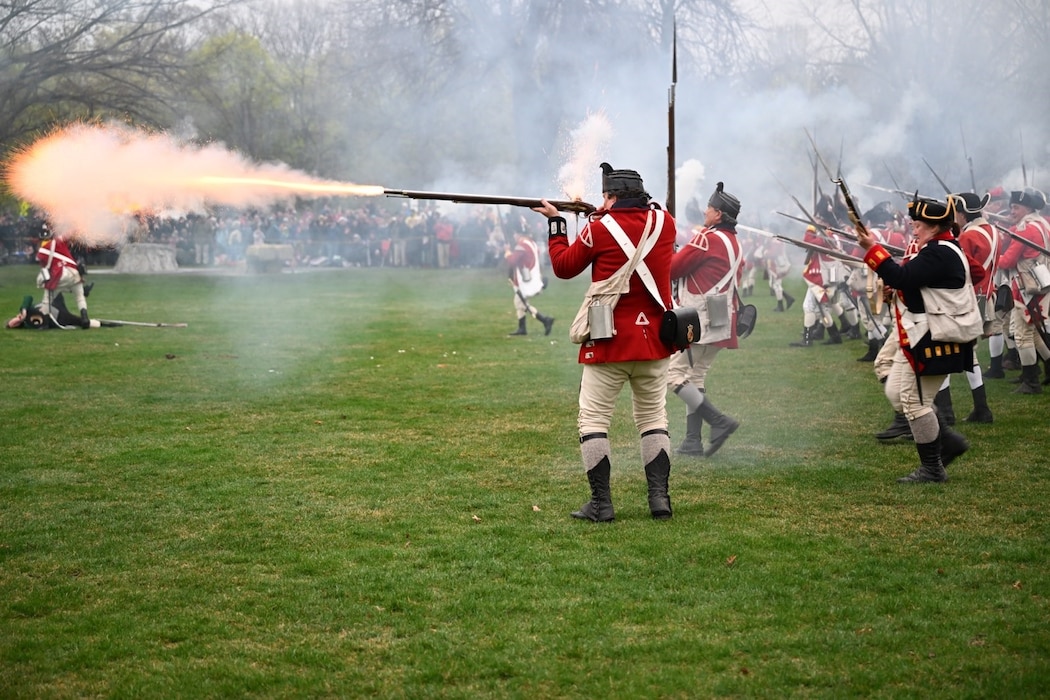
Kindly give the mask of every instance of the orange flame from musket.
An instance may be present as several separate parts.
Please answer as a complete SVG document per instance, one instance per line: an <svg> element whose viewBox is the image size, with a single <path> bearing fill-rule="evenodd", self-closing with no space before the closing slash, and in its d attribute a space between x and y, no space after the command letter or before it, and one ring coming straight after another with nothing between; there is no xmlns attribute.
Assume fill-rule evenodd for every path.
<svg viewBox="0 0 1050 700"><path fill-rule="evenodd" d="M212 176L202 176L195 181L203 185L247 185L280 190L289 190L299 194L314 194L320 196L334 196L338 195L347 196L379 196L385 194L385 188L381 186L334 182L316 184L259 178Z"/></svg>
<svg viewBox="0 0 1050 700"><path fill-rule="evenodd" d="M317 178L280 163L256 164L218 144L203 146L185 143L163 133L149 133L123 126L74 124L43 138L16 154L6 166L6 179L13 193L43 211L51 221L56 235L79 239L90 245L121 243L125 239L129 217L142 212L204 213L209 205L243 208L268 206L297 196L307 198L331 196L378 196L384 194L384 187L332 181Z"/></svg>

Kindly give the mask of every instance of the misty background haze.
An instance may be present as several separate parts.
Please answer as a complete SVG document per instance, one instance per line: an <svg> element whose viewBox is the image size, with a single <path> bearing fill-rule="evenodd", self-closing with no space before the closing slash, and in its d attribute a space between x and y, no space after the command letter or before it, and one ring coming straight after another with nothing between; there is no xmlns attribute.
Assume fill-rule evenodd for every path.
<svg viewBox="0 0 1050 700"><path fill-rule="evenodd" d="M56 127L78 120L116 120L204 144L219 143L259 163L283 163L320 178L397 188L558 197L573 132L593 114L604 114L612 130L604 160L640 171L653 198L667 199L667 113L673 38L677 26L676 155L679 218L691 197L703 202L719 179L743 201L741 220L757 226L790 225L772 210L793 211L788 192L810 203L814 187L814 155L805 131L812 133L825 161L847 178L863 210L894 197L860 188L864 182L892 188L891 172L902 188L939 196L944 192L922 162L924 157L955 190L971 190L970 157L977 189L1050 185L1046 114L1050 105L1050 10L1046 1L858 0L576 0L572 2L513 0L264 0L199 3L178 1L42 0L0 8L0 145L6 157ZM595 202L601 178L595 161L584 198ZM829 193L832 187L821 170L817 186Z"/></svg>

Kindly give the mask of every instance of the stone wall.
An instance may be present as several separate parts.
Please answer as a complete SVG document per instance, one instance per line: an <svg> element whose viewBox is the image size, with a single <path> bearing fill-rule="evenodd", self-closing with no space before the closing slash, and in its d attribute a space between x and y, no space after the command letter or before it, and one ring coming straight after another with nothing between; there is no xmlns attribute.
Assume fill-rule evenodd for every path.
<svg viewBox="0 0 1050 700"><path fill-rule="evenodd" d="M122 248L118 259L113 269L114 273L143 274L150 273L173 272L177 271L176 252L174 248L168 245L144 243L129 243Z"/></svg>

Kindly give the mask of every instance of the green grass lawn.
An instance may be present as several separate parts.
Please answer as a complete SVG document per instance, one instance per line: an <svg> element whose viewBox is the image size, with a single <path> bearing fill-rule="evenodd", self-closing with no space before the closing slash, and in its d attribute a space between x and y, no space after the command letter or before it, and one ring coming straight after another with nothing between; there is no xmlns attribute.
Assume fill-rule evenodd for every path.
<svg viewBox="0 0 1050 700"><path fill-rule="evenodd" d="M1033 697L1050 695L1050 551L1047 395L1017 397L1006 380L988 380L994 424L957 426L974 444L942 485L902 486L894 480L918 466L914 447L874 441L893 416L858 342L802 349L786 347L801 331L801 308L775 315L764 289L755 298L760 324L740 351L721 353L707 383L713 401L743 425L713 459L673 459L673 520L652 522L626 393L612 432L615 523L598 525L568 517L589 496L576 441L577 348L566 337L587 280L554 281L536 301L558 321L550 338L530 319L528 337L506 337L515 326L510 289L500 270L355 269L266 276L97 276L90 309L97 318L189 324L187 328L116 328L87 331L0 331L0 697L672 697ZM34 267L0 268L0 300L6 320L33 289ZM672 443L682 440L684 406L669 397ZM964 377L953 378L959 419L972 407Z"/></svg>

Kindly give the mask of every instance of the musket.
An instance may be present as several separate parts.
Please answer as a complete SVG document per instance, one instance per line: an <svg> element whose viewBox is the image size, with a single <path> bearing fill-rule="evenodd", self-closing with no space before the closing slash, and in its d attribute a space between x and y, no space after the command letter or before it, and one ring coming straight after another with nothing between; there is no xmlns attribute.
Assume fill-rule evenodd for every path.
<svg viewBox="0 0 1050 700"><path fill-rule="evenodd" d="M809 225L814 225L809 220L793 215L789 214L779 211L775 211L775 213L782 216L795 221Z"/></svg>
<svg viewBox="0 0 1050 700"><path fill-rule="evenodd" d="M514 206L533 208L542 206L542 198L532 198L504 196L468 194L425 191L384 189L384 194L388 196L422 200L450 201L457 203L465 203L495 205L504 204ZM588 215L596 210L596 206L580 200L546 200L560 211L569 212Z"/></svg>
<svg viewBox="0 0 1050 700"><path fill-rule="evenodd" d="M817 221L813 215L809 213L797 198L789 194L801 211L805 214L808 219L808 223L814 228L819 235L830 243L838 245L837 241L827 235L825 231L830 231L834 233L845 233L840 230L833 227L828 226ZM807 221L800 219L796 219L805 223Z"/></svg>
<svg viewBox="0 0 1050 700"><path fill-rule="evenodd" d="M829 230L846 238L854 242L858 242L858 238L857 233L833 227L829 227ZM883 248L893 255L902 256L905 254L905 250L887 243L879 243Z"/></svg>
<svg viewBox="0 0 1050 700"><path fill-rule="evenodd" d="M915 195L913 192L909 192L899 189L893 189L864 183L860 183L860 186L865 188L892 194L897 194L910 203ZM920 194L920 197L925 196Z"/></svg>
<svg viewBox="0 0 1050 700"><path fill-rule="evenodd" d="M860 183L860 186L870 189L886 193L895 194L899 195L910 201L912 194L899 189L887 188L866 183Z"/></svg>
<svg viewBox="0 0 1050 700"><path fill-rule="evenodd" d="M861 258L839 251L827 248L823 246L796 239L786 236L744 225L738 224L736 228L786 242L806 250L826 255L848 262L859 265L864 266L865 264Z"/></svg>
<svg viewBox="0 0 1050 700"><path fill-rule="evenodd" d="M1028 182L1027 171L1025 163L1024 153L1023 138L1023 132L1019 132L1021 152L1021 164L1023 180L1023 184L1026 188L1028 186Z"/></svg>
<svg viewBox="0 0 1050 700"><path fill-rule="evenodd" d="M159 327L184 328L189 325L185 323L161 323L139 322L117 320L101 319L94 319L98 320L100 325L104 327L136 326L145 327Z"/></svg>
<svg viewBox="0 0 1050 700"><path fill-rule="evenodd" d="M827 175L831 180L835 180L835 176L832 173L820 154L815 141L808 129L804 128L804 130L813 148L815 156Z"/></svg>
<svg viewBox="0 0 1050 700"><path fill-rule="evenodd" d="M1009 229L998 224L994 224L996 228L1006 234L1011 238L1033 249L1038 251L1044 255L1050 256L1050 249L1045 248L1015 233Z"/></svg>
<svg viewBox="0 0 1050 700"><path fill-rule="evenodd" d="M838 158L838 162L837 167L836 176L840 178L842 177L842 162L843 158L844 136L840 140L840 148Z"/></svg>
<svg viewBox="0 0 1050 700"><path fill-rule="evenodd" d="M922 159L924 163L944 190L946 195L951 195L952 191L924 157Z"/></svg>
<svg viewBox="0 0 1050 700"><path fill-rule="evenodd" d="M817 160L807 153L807 157L810 162L813 174L813 189L812 193L813 197L813 208L816 209L823 194L823 193L819 185L819 170Z"/></svg>
<svg viewBox="0 0 1050 700"><path fill-rule="evenodd" d="M806 210L806 209L797 198L789 193L789 195L808 220L809 223L819 229L827 228L827 226L818 222L812 214Z"/></svg>
<svg viewBox="0 0 1050 700"><path fill-rule="evenodd" d="M1050 256L1050 250L1019 235L1008 228L992 221L994 227L1006 235L1022 244L1040 252L1045 255ZM986 213L987 218L992 219L997 219L1001 221L1009 221L1005 217L992 213Z"/></svg>
<svg viewBox="0 0 1050 700"><path fill-rule="evenodd" d="M819 223L812 214L808 212L798 199L789 193L789 195L800 209L807 217L812 225L816 228L825 239L829 239L822 231L830 231L853 241L857 241L857 236L845 230Z"/></svg>
<svg viewBox="0 0 1050 700"><path fill-rule="evenodd" d="M848 187L843 178L833 178L833 182L837 185L842 195L847 209L848 215L856 230L865 234L870 235L860 216Z"/></svg>
<svg viewBox="0 0 1050 700"><path fill-rule="evenodd" d="M676 159L675 152L675 96L677 80L677 52L676 19L673 25L672 76L668 99L668 114L667 179L668 192L665 207L668 212L674 218L676 209L675 170Z"/></svg>
<svg viewBox="0 0 1050 700"><path fill-rule="evenodd" d="M777 211L777 213L811 225L820 230L828 227L826 225L819 222L814 217L797 198L791 192L783 182L771 171L770 172L785 192L794 202L806 217L806 219L799 219Z"/></svg>
<svg viewBox="0 0 1050 700"><path fill-rule="evenodd" d="M883 164L894 186L893 192L898 193L906 201L910 201L912 195L902 190L898 182L891 171L888 165L884 160Z"/></svg>
<svg viewBox="0 0 1050 700"><path fill-rule="evenodd" d="M836 227L826 227L821 225L821 227L833 233L838 234L854 242L858 240L856 234ZM905 250L887 243L881 243L882 247L893 255L902 256L905 254ZM806 219L775 210L776 214L801 223L813 225Z"/></svg>
<svg viewBox="0 0 1050 700"><path fill-rule="evenodd" d="M972 187L971 192L976 194L977 190L972 157L969 156L965 138L965 134L960 123L960 133L964 152L964 156L967 160Z"/></svg>

